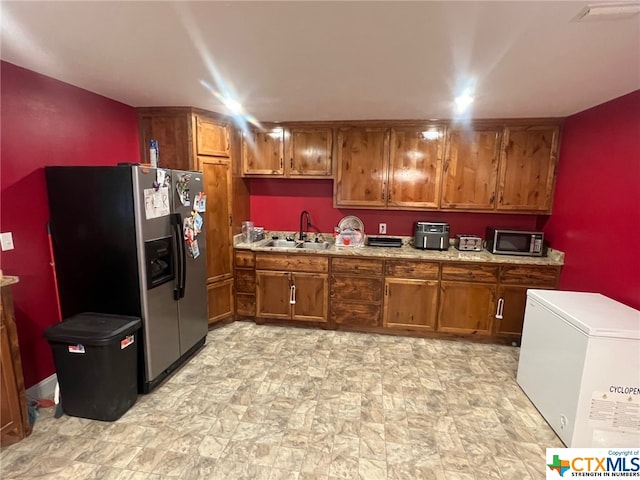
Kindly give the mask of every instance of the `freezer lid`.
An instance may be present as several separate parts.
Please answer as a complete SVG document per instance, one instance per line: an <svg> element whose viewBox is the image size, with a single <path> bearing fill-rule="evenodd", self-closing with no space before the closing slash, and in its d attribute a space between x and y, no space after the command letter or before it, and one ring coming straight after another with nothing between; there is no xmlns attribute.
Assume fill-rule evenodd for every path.
<svg viewBox="0 0 640 480"><path fill-rule="evenodd" d="M630 307L598 293L531 289L527 291L528 298L535 300L560 316L577 328L590 336L635 339L640 339L640 312Z"/></svg>

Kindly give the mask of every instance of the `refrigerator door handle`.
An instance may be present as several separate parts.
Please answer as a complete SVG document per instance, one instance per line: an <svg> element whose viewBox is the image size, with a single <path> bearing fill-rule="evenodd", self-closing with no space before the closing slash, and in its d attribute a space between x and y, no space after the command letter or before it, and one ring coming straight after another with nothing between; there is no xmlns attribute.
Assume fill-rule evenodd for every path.
<svg viewBox="0 0 640 480"><path fill-rule="evenodd" d="M180 214L176 213L179 222L178 223L180 239L181 253L181 265L182 263L180 286L180 293L179 298L185 298L186 280L186 271L187 267L186 258L186 251L183 226L182 218Z"/></svg>
<svg viewBox="0 0 640 480"><path fill-rule="evenodd" d="M184 257L185 253L184 251L182 221L180 213L176 213L171 215L171 221L173 229L174 237L176 244L177 256L176 260L177 268L177 284L174 290L174 299L178 300L184 296L184 290L185 264Z"/></svg>

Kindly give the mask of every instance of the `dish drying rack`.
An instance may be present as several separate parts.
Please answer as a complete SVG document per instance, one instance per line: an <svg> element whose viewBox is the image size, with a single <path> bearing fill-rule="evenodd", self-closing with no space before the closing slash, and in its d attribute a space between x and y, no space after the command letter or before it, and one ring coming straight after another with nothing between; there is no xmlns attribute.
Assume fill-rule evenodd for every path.
<svg viewBox="0 0 640 480"><path fill-rule="evenodd" d="M335 230L336 234L336 238L335 245L339 247L361 247L365 245L366 236L364 232L364 226L362 221L356 216L345 216L338 224Z"/></svg>

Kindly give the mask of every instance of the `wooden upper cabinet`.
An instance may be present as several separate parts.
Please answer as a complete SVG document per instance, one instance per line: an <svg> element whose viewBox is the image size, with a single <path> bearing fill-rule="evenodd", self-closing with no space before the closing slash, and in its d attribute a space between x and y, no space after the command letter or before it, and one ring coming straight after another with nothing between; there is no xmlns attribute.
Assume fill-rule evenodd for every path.
<svg viewBox="0 0 640 480"><path fill-rule="evenodd" d="M501 133L501 127L486 127L470 129L451 129L447 135L447 150L445 156L441 202L440 206L444 209L479 210L490 210L495 208L496 190Z"/></svg>
<svg viewBox="0 0 640 480"><path fill-rule="evenodd" d="M559 126L549 126L508 126L504 129L501 152L498 187L497 210L503 210L545 212L551 212L556 171L559 130Z"/></svg>
<svg viewBox="0 0 640 480"><path fill-rule="evenodd" d="M387 196L387 207L434 208L439 207L439 197L443 156L445 143L445 126L430 126L429 127L395 128L391 130L389 178L389 192Z"/></svg>
<svg viewBox="0 0 640 480"><path fill-rule="evenodd" d="M158 165L163 168L187 170L193 170L197 168L194 162L191 139L192 133L191 118L190 114L152 114L140 113L139 118L140 153L141 163L150 163L150 140L154 139L158 141L159 148Z"/></svg>
<svg viewBox="0 0 640 480"><path fill-rule="evenodd" d="M286 164L288 176L315 177L330 177L332 174L332 164L333 132L331 128L289 128L285 133Z"/></svg>
<svg viewBox="0 0 640 480"><path fill-rule="evenodd" d="M242 141L242 171L244 175L284 175L284 129L280 127L260 131L256 130L247 131L243 132Z"/></svg>
<svg viewBox="0 0 640 480"><path fill-rule="evenodd" d="M332 176L333 136L333 130L329 127L290 127L279 126L263 130L254 130L243 135L243 175L249 175L309 178L326 178Z"/></svg>
<svg viewBox="0 0 640 480"><path fill-rule="evenodd" d="M334 194L335 206L340 207L356 206L361 207L382 207L386 206L387 191L386 186L387 179L389 143L389 131L385 128L342 128L338 130L337 151L337 177L334 183Z"/></svg>
<svg viewBox="0 0 640 480"><path fill-rule="evenodd" d="M197 116L195 120L196 124L197 155L230 157L230 152L229 136L226 126L215 123L205 118Z"/></svg>

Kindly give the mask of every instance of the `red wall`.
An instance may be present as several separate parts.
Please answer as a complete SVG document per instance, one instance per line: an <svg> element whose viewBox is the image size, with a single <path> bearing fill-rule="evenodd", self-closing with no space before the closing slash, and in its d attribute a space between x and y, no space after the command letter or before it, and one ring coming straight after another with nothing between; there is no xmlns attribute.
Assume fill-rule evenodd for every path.
<svg viewBox="0 0 640 480"><path fill-rule="evenodd" d="M366 235L378 235L378 223L387 223L387 235L412 236L414 221L444 221L450 223L450 237L460 233L481 235L484 239L486 226L493 225L525 229L535 229L539 218L534 215L524 215L477 213L401 211L388 211L357 209L334 209L333 204L333 185L331 180L290 180L252 179L250 183L251 220L258 226L263 226L269 230L280 230L295 231L299 229L299 220L301 211L306 210L310 212L312 222L319 232L331 232L344 216L355 215L363 221Z"/></svg>
<svg viewBox="0 0 640 480"><path fill-rule="evenodd" d="M640 255L637 251L640 235L640 89L632 93L567 118L564 127L553 213L543 230L555 247L567 253L560 283L560 289L598 292L640 310Z"/></svg>
<svg viewBox="0 0 640 480"><path fill-rule="evenodd" d="M2 232L12 232L16 249L1 253L0 264L4 274L20 276L20 282L13 287L14 303L26 387L34 385L54 372L50 348L43 336L43 330L58 320L47 236L48 206L43 166L48 165L113 165L121 161L138 162L139 156L136 112L133 108L106 98L4 62L0 62L1 95L0 152L1 189L0 228Z"/></svg>

